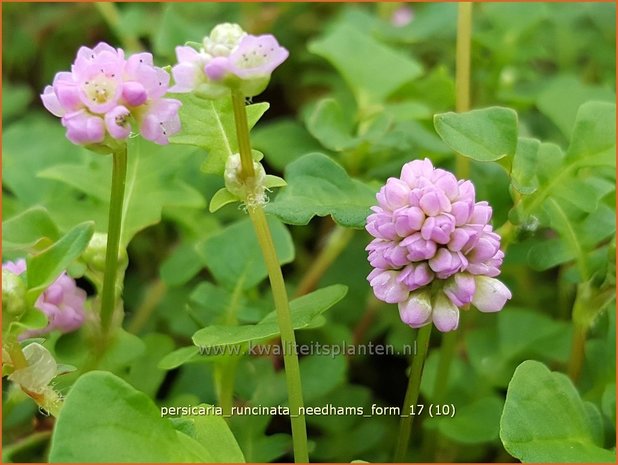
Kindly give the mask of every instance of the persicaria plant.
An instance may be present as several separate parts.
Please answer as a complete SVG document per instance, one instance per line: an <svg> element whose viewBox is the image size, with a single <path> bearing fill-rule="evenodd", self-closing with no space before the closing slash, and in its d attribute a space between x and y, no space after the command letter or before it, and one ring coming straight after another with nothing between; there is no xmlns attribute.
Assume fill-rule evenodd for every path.
<svg viewBox="0 0 618 465"><path fill-rule="evenodd" d="M525 3L289 3L8 3L4 4L3 95L3 190L2 275L3 461L9 463L347 463L474 462L615 463L615 41L614 4Z"/></svg>

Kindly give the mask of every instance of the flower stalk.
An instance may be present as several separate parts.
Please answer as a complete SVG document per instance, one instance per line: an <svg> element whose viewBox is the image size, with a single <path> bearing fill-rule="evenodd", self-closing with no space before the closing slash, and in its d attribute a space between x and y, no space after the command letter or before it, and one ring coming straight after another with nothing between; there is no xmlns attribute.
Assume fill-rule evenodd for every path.
<svg viewBox="0 0 618 465"><path fill-rule="evenodd" d="M296 342L291 317L288 298L284 280L269 226L261 203L249 204L247 210L252 221L265 262L273 295L282 344L284 348L296 347ZM309 462L307 447L307 436L305 418L301 412L304 407L298 357L296 353L284 350L284 362L289 404L291 413L291 424L293 441L294 457L296 463L305 463ZM232 90L232 99L239 149L242 166L241 177L246 181L255 175L253 164L244 97L239 91Z"/></svg>
<svg viewBox="0 0 618 465"><path fill-rule="evenodd" d="M456 112L467 112L470 108L470 68L472 21L472 2L459 2L458 7L457 36L456 41L456 78L455 82L456 90ZM459 154L456 159L456 171L459 178L469 178L469 159Z"/></svg>
<svg viewBox="0 0 618 465"><path fill-rule="evenodd" d="M109 334L117 301L120 291L117 287L118 260L121 232L124 197L127 167L127 147L124 143L118 150L113 153L113 161L112 180L109 211L108 230L103 285L101 295L101 333L105 341Z"/></svg>
<svg viewBox="0 0 618 465"><path fill-rule="evenodd" d="M411 409L417 404L420 391L420 386L425 360L427 355L432 325L427 325L422 327L417 331L416 346L416 353L413 358L410 371L409 381L402 409L402 415L396 449L394 458L394 462L400 463L405 462L410 436L415 415L413 415Z"/></svg>

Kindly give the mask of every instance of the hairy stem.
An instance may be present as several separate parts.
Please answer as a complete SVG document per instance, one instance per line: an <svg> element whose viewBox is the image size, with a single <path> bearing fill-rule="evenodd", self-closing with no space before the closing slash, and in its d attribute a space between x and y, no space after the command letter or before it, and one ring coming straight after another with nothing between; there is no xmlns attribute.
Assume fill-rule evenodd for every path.
<svg viewBox="0 0 618 465"><path fill-rule="evenodd" d="M402 415L396 449L394 458L394 462L400 463L405 461L407 451L414 418L411 411L411 407L417 404L419 396L421 379L425 361L427 355L432 326L431 323L417 330L416 347L416 353L413 358L410 372L409 381L402 409Z"/></svg>
<svg viewBox="0 0 618 465"><path fill-rule="evenodd" d="M104 342L109 335L111 325L119 293L117 286L118 260L121 231L125 184L127 169L127 149L125 145L113 154L113 161L112 182L110 200L105 267L101 297L101 330Z"/></svg>
<svg viewBox="0 0 618 465"><path fill-rule="evenodd" d="M295 351L296 343L291 317L286 287L268 223L263 209L261 205L248 206L248 212L254 227L267 269L272 290L283 349L285 372L291 416L291 422L295 463L308 463L307 436L305 418L303 411L303 399L298 356ZM232 91L232 98L242 169L241 177L245 180L254 176L253 163L245 105L243 95L236 91Z"/></svg>
<svg viewBox="0 0 618 465"><path fill-rule="evenodd" d="M463 112L468 111L470 107L470 57L472 25L472 2L459 2L458 7L457 36L456 43L456 112ZM469 160L462 155L458 155L456 159L456 171L459 178L467 179L469 176Z"/></svg>

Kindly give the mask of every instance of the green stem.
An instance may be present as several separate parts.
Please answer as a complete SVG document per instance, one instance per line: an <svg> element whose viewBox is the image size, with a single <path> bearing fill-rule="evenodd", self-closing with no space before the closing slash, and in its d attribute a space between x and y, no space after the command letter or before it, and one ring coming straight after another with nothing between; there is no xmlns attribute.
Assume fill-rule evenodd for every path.
<svg viewBox="0 0 618 465"><path fill-rule="evenodd" d="M450 331L442 335L442 339L439 357L437 372L433 389L433 401L437 403L442 403L446 392L450 370L455 353L458 339L459 331Z"/></svg>
<svg viewBox="0 0 618 465"><path fill-rule="evenodd" d="M296 296L302 296L312 291L316 286L319 280L349 243L354 234L354 230L350 228L344 228L337 225L329 236L326 244L301 280L296 291Z"/></svg>
<svg viewBox="0 0 618 465"><path fill-rule="evenodd" d="M215 374L216 386L219 403L222 408L224 415L231 415L234 398L234 392L237 368L240 357L231 353L215 365ZM242 273L235 286L229 306L226 310L225 321L225 326L237 326L238 322L237 313L241 298L246 274Z"/></svg>
<svg viewBox="0 0 618 465"><path fill-rule="evenodd" d="M218 394L219 404L222 409L224 415L231 415L234 398L234 391L236 376L237 366L240 360L239 357L230 355L215 366L215 377Z"/></svg>
<svg viewBox="0 0 618 465"><path fill-rule="evenodd" d="M296 342L291 317L286 287L268 223L262 205L252 205L247 209L255 230L267 269L272 290L283 349L285 372L291 416L291 424L295 463L308 463L307 436L305 419L304 414L302 388L298 357L296 353ZM253 162L244 100L244 96L239 91L232 91L232 99L240 154L242 166L242 176L245 180L254 176Z"/></svg>
<svg viewBox="0 0 618 465"><path fill-rule="evenodd" d="M127 167L127 149L125 145L113 153L113 166L109 213L105 268L101 298L101 330L104 340L108 337L119 293L117 289L118 258L121 232L123 204Z"/></svg>
<svg viewBox="0 0 618 465"><path fill-rule="evenodd" d="M394 462L400 463L405 462L411 432L414 418L411 411L411 407L417 404L419 396L421 379L425 360L427 355L432 326L433 325L429 324L419 329L417 333L416 344L416 353L413 358L410 372L409 381L402 409L402 415L396 449L394 458Z"/></svg>
<svg viewBox="0 0 618 465"><path fill-rule="evenodd" d="M470 58L471 44L472 22L472 2L458 2L458 9L457 33L456 46L456 112L465 112L469 110L470 106ZM459 178L469 178L469 160L462 155L458 155L456 159L456 171Z"/></svg>
<svg viewBox="0 0 618 465"><path fill-rule="evenodd" d="M120 17L117 6L114 2L95 2L94 4L97 9L105 21L115 34L120 40L123 47L129 51L136 52L143 49L143 48L138 38L121 27L120 21Z"/></svg>
<svg viewBox="0 0 618 465"><path fill-rule="evenodd" d="M261 206L248 209L267 267L274 300L283 348L283 354L290 409L295 463L308 463L306 423L303 411L303 398L298 357L295 350L296 344L295 336L292 324L286 288L269 227L263 210Z"/></svg>
<svg viewBox="0 0 618 465"><path fill-rule="evenodd" d="M232 101L235 119L235 123L236 129L242 168L241 169L241 178L244 179L253 178L255 174L251 147L249 135L248 121L245 104L245 98L241 92L234 90L232 92Z"/></svg>
<svg viewBox="0 0 618 465"><path fill-rule="evenodd" d="M585 325L574 323L574 329L572 341L572 348L567 371L568 375L574 383L578 379L584 360L586 336L587 331Z"/></svg>

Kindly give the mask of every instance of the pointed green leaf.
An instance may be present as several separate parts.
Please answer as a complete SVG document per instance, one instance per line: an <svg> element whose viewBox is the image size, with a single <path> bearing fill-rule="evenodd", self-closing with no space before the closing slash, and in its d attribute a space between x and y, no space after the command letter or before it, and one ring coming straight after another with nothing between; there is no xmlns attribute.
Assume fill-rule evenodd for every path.
<svg viewBox="0 0 618 465"><path fill-rule="evenodd" d="M27 258L27 266L28 300L33 303L43 290L51 284L68 266L73 261L85 250L94 232L94 226L92 222L88 222L77 226L49 247L38 254Z"/></svg>
<svg viewBox="0 0 618 465"><path fill-rule="evenodd" d="M239 202L240 200L237 196L228 191L227 188L221 188L215 193L211 199L209 206L209 210L212 214L229 203Z"/></svg>
<svg viewBox="0 0 618 465"><path fill-rule="evenodd" d="M602 438L599 434L597 418L599 414L591 403L584 403L570 380L563 374L551 371L541 363L529 360L524 362L517 368L509 385L504 410L502 415L500 436L507 451L523 462L563 463L568 462L601 463L615 463L616 459L615 453L601 448Z"/></svg>
<svg viewBox="0 0 618 465"><path fill-rule="evenodd" d="M266 175L264 182L264 186L268 189L287 186L287 182L282 178L277 176L271 175Z"/></svg>
<svg viewBox="0 0 618 465"><path fill-rule="evenodd" d="M434 115L434 125L437 132L446 144L462 155L480 161L495 161L505 157L511 157L515 154L517 146L517 113L512 109L500 107L491 107L462 113L451 112Z"/></svg>
<svg viewBox="0 0 618 465"><path fill-rule="evenodd" d="M344 168L327 156L319 153L314 153L303 156L286 167L285 178L289 185L279 193L277 197L265 207L268 212L276 215L283 221L289 224L302 225L306 224L315 216L324 216L331 215L338 224L349 227L362 228L370 211L370 206L375 204L375 190L367 185L349 177Z"/></svg>

